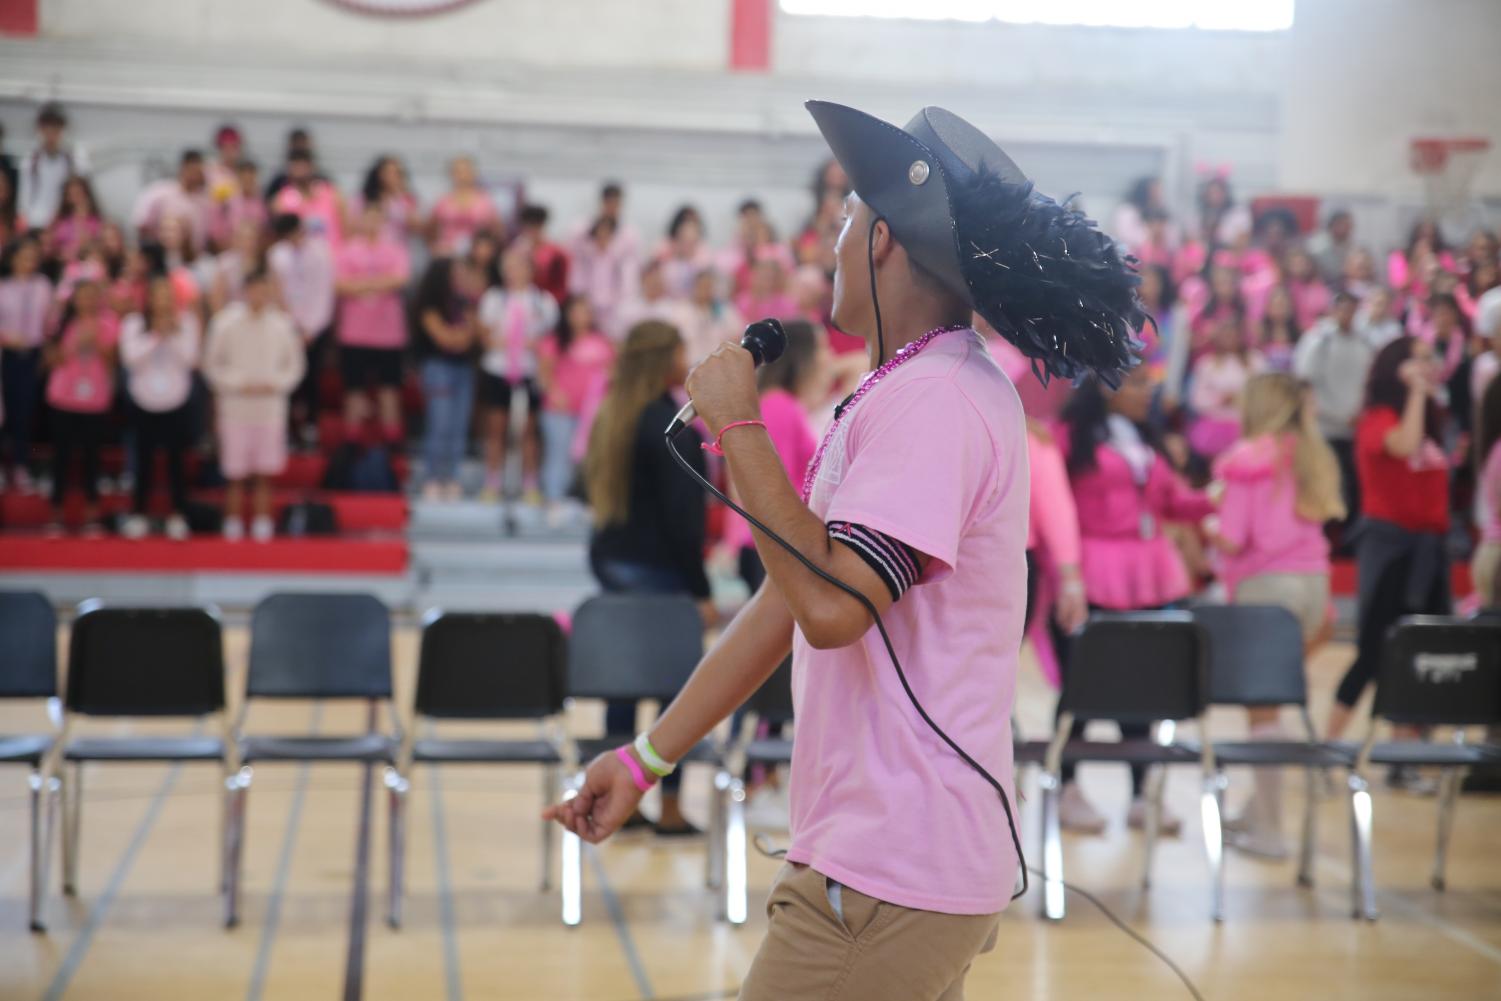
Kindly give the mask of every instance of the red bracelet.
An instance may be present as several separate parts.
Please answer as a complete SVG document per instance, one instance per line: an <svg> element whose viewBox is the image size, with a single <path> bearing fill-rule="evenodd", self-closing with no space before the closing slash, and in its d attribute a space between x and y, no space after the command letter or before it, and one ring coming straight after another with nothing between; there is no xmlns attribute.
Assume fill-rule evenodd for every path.
<svg viewBox="0 0 1501 1001"><path fill-rule="evenodd" d="M767 424L762 420L741 420L726 424L717 435L714 443L701 443L701 449L718 456L723 456L722 441L724 434L731 429L744 426L757 426L765 429Z"/></svg>
<svg viewBox="0 0 1501 1001"><path fill-rule="evenodd" d="M648 777L638 762L631 754L627 746L623 745L615 749L615 754L620 761L626 765L630 772L634 783L638 790L643 793L648 792L654 784Z"/></svg>

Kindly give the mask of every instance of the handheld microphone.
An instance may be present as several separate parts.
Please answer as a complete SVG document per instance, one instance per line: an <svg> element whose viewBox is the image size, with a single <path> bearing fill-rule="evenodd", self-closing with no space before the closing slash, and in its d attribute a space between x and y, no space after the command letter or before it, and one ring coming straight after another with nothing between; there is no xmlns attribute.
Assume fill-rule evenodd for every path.
<svg viewBox="0 0 1501 1001"><path fill-rule="evenodd" d="M779 319L767 318L750 324L746 329L739 345L750 353L756 367L777 360L782 354L786 345L786 334ZM676 436L681 430L698 418L691 399L677 414L667 429L666 434L670 437Z"/></svg>

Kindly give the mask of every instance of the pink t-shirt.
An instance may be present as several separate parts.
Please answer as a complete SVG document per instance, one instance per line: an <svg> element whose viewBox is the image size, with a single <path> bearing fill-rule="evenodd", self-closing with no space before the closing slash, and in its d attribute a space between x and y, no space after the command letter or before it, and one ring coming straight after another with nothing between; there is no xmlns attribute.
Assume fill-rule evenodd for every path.
<svg viewBox="0 0 1501 1001"><path fill-rule="evenodd" d="M449 254L465 250L475 234L482 228L495 222L499 217L495 204L488 194L480 191L461 204L452 193L442 195L434 205L432 216L437 225L438 252Z"/></svg>
<svg viewBox="0 0 1501 1001"><path fill-rule="evenodd" d="M1015 810L1010 719L1023 628L1028 484L1024 418L1018 397L977 332L942 333L908 362L895 368L830 429L809 504L820 520L858 523L906 543L932 559L924 576L885 615L886 628L917 697L935 721L1005 787ZM798 726L791 767L791 859L877 899L912 908L956 914L990 914L1005 908L1014 889L1017 865L1001 800L987 783L938 739L913 709L874 627L857 642L834 650L814 650L795 629L792 680Z"/></svg>
<svg viewBox="0 0 1501 1001"><path fill-rule="evenodd" d="M47 387L47 402L56 409L83 414L97 414L109 411L114 398L114 364L106 361L103 353L116 346L119 336L118 318L112 312L102 311L97 316L97 349L84 355L79 352L78 343L80 337L79 320L72 321L61 337L62 358L50 374Z"/></svg>
<svg viewBox="0 0 1501 1001"><path fill-rule="evenodd" d="M802 405L792 394L780 388L769 391L761 397L760 405L767 432L793 485L800 489L808 466L817 447L817 443L809 417ZM723 537L725 544L736 550L753 546L753 537L749 524L741 517L733 512L726 512Z"/></svg>
<svg viewBox="0 0 1501 1001"><path fill-rule="evenodd" d="M39 347L45 334L47 317L53 301L53 285L43 274L34 273L24 277L13 277L0 280L0 335L18 336L28 349Z"/></svg>
<svg viewBox="0 0 1501 1001"><path fill-rule="evenodd" d="M288 184L280 189L272 200L272 214L294 214L300 218L311 235L321 235L333 246L337 246L342 238L342 223L338 192L330 182L315 180L311 184L306 195L293 184Z"/></svg>
<svg viewBox="0 0 1501 1001"><path fill-rule="evenodd" d="M613 343L600 332L589 332L575 335L566 354L560 350L556 334L548 335L538 343L537 354L552 363L552 380L544 399L544 409L553 412L580 415L592 388L601 378L607 378L614 361L615 352Z"/></svg>
<svg viewBox="0 0 1501 1001"><path fill-rule="evenodd" d="M406 343L406 319L401 292L397 289L384 292L340 296L337 337L339 343L357 347L388 349L399 349ZM407 279L410 270L408 255L403 245L382 238L372 242L360 238L347 241L336 252L336 275L338 281L382 279Z"/></svg>
<svg viewBox="0 0 1501 1001"><path fill-rule="evenodd" d="M1296 511L1296 485L1292 469L1293 438L1263 436L1238 443L1215 462L1216 476L1224 481L1224 493L1220 503L1219 534L1239 549L1236 553L1224 553L1220 567L1222 579L1232 598L1238 585L1251 577L1272 573L1319 574L1329 571L1329 548L1321 524L1301 518Z"/></svg>

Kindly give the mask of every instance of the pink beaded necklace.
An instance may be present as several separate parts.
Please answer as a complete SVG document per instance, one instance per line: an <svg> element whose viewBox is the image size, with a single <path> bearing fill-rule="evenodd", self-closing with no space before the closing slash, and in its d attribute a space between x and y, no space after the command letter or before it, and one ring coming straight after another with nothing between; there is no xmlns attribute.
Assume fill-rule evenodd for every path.
<svg viewBox="0 0 1501 1001"><path fill-rule="evenodd" d="M857 403L876 385L892 371L918 354L939 335L972 329L966 324L958 324L930 330L896 351L893 356L875 370L864 377L855 391L846 402L836 409L836 414L805 473L802 494L805 503L810 499L826 450L843 421Z"/></svg>

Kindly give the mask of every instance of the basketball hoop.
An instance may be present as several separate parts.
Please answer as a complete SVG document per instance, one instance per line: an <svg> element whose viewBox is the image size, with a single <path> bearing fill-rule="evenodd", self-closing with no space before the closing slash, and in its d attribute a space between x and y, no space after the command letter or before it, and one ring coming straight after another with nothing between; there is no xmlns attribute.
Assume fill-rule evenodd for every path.
<svg viewBox="0 0 1501 1001"><path fill-rule="evenodd" d="M1422 137L1411 139L1409 161L1411 169L1422 179L1427 212L1441 226L1447 238L1456 243L1467 239L1473 229L1484 221L1483 210L1470 196L1473 181L1491 143L1483 137L1462 136L1458 137Z"/></svg>

